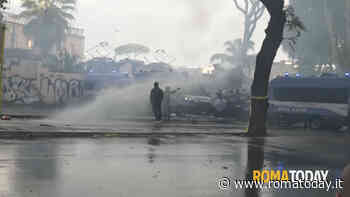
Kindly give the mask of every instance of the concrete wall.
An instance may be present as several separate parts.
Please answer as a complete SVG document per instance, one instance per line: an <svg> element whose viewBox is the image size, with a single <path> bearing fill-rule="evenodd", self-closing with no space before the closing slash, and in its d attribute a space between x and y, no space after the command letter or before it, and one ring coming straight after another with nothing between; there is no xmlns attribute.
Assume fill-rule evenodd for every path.
<svg viewBox="0 0 350 197"><path fill-rule="evenodd" d="M45 104L66 104L75 100L81 99L84 95L84 74L68 73L56 73L48 72L48 68L43 68L39 63L27 61L25 62L22 61L19 65L8 67L9 65L5 65L3 76L3 98L5 102L20 104L34 104L38 103Z"/></svg>

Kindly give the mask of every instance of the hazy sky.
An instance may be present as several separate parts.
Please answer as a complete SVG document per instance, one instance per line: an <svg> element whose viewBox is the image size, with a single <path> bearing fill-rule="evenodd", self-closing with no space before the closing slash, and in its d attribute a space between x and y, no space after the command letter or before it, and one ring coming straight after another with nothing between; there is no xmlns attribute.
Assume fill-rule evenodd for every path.
<svg viewBox="0 0 350 197"><path fill-rule="evenodd" d="M243 17L239 11L235 8L232 0L128 0L78 0L75 25L85 29L86 43L87 50L102 41L107 41L114 45L118 45L128 43L138 43L143 44L149 47L153 50L159 49L163 49L176 58L174 65L199 66L208 64L210 56L214 53L223 52L224 48L223 43L228 40L231 40L242 37L243 27ZM254 40L256 43L256 50L258 50L265 35L264 31L269 17L265 15L260 22L254 35ZM285 57L281 54L278 58Z"/></svg>

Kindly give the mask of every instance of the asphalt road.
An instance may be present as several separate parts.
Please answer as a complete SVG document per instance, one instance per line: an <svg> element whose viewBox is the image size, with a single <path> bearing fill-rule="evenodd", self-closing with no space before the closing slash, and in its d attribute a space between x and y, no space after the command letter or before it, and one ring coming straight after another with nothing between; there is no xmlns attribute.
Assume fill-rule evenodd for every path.
<svg viewBox="0 0 350 197"><path fill-rule="evenodd" d="M242 133L247 126L244 124L233 124L221 123L210 121L200 121L196 120L180 121L167 121L159 122L148 119L141 119L132 121L126 120L119 120L99 122L87 121L83 123L79 122L60 121L47 119L45 120L17 119L6 121L0 121L0 138L7 136L15 136L13 137L24 136L27 134L31 134L31 136L40 136L45 137L56 136L71 137L76 136L80 137L89 136L101 136L117 135L130 136L147 136L152 133L157 133L161 135L182 135L205 134L212 135L235 134Z"/></svg>
<svg viewBox="0 0 350 197"><path fill-rule="evenodd" d="M309 131L291 135L284 135L293 131L281 131L281 135L276 134L263 140L259 139L252 140L247 138L234 136L210 136L206 135L180 136L169 135L127 138L74 138L18 140L0 140L0 196L13 197L41 197L48 196L52 197L75 196L93 197L100 196L138 196L149 197L166 196L170 197L189 196L200 197L211 196L252 196L239 189L219 190L217 183L218 179L228 176L231 180L244 178L250 154L262 154L253 156L262 157L264 161L264 167L274 169L278 168L289 169L329 169L333 177L338 177L344 165L350 162L348 144L350 138L348 134L341 133ZM282 196L334 196L334 193L321 190L282 190L278 192L264 191L260 195L273 197Z"/></svg>

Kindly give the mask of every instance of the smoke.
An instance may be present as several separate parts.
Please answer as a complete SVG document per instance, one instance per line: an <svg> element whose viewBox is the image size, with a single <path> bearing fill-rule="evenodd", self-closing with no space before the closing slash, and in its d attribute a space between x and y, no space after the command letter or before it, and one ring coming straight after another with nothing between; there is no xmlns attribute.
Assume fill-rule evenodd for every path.
<svg viewBox="0 0 350 197"><path fill-rule="evenodd" d="M178 51L183 51L183 58L188 63L192 64L199 60L209 59L208 54L212 49L211 43L213 42L214 23L216 19L220 18L221 1L202 0L185 0L183 1L186 12L184 20L178 26L183 30L185 38L176 38L181 42L178 42ZM189 38L196 42L195 43L189 42ZM197 66L199 64L194 64Z"/></svg>
<svg viewBox="0 0 350 197"><path fill-rule="evenodd" d="M208 32L210 32L212 24L214 20L216 14L220 13L220 1L214 1L192 0L185 0L185 3L189 10L188 9L189 16L188 14L189 23L187 23L187 28L189 28L193 31Z"/></svg>
<svg viewBox="0 0 350 197"><path fill-rule="evenodd" d="M142 31L136 30L136 26L130 27L133 31L126 36L145 37L150 36L156 36L157 42L164 38L168 40L162 42L168 47L159 47L167 49L172 43L182 55L177 58L185 60L187 65L194 65L198 66L198 60L206 59L209 63L209 54L214 51L212 45L214 39L213 35L216 31L215 24L220 18L220 23L227 23L227 17L222 17L222 9L226 9L226 5L223 1L201 0L181 0L176 2L172 1L160 1L160 5L156 4L151 4L154 8L154 12L152 12L152 19L159 19L158 15L167 13L161 5L168 4L167 9L171 10L168 5L178 12L177 15L182 17L171 17L172 21L162 21L158 27L159 32L166 32L166 36L159 36L153 29L149 34L144 31L155 27L149 27L154 23L144 23L140 22L137 27L142 27ZM210 78L197 75L192 75L187 78L174 73L172 77L166 76L158 76L152 79L146 81L138 82L128 87L120 89L116 88L112 88L99 93L99 96L92 102L80 108L69 110L57 115L55 119L67 119L72 121L91 120L102 121L108 119L121 118L125 118L137 116L148 116L152 115L149 98L149 94L154 81L159 81L162 87L169 86L176 88L181 88L181 93L185 94L203 96L212 96L219 88L236 87L235 77L233 77L226 73L220 75L215 79ZM127 24L136 19L138 22L147 16L140 13L136 18L129 18ZM173 30L174 37L166 31L167 29ZM168 18L162 20L170 20ZM147 28L143 27L147 24Z"/></svg>
<svg viewBox="0 0 350 197"><path fill-rule="evenodd" d="M93 101L85 105L75 109L71 110L67 110L61 113L54 117L54 119L63 120L69 120L70 122L91 121L96 121L109 120L117 118L126 118L136 116L148 116L151 112L149 106L149 97L146 90L153 86L147 83L145 84L136 84L126 88L112 88L99 92L99 96Z"/></svg>
<svg viewBox="0 0 350 197"><path fill-rule="evenodd" d="M68 121L73 123L86 122L97 122L123 118L144 117L148 117L152 116L152 111L150 103L150 91L153 87L153 82L158 81L163 90L166 86L170 86L173 90L177 88L181 88L180 92L176 95L183 98L185 95L206 96L213 97L218 89L229 88L239 88L240 84L239 73L233 74L230 72L225 72L219 75L215 78L201 75L200 73L189 75L185 75L179 72L174 72L172 73L161 73L151 79L136 82L129 86L122 88L110 88L100 92L96 99L87 104L86 105L67 110L54 116L52 119Z"/></svg>
<svg viewBox="0 0 350 197"><path fill-rule="evenodd" d="M170 86L174 88L183 87L183 92L191 92L192 86L180 78L180 75L165 76L157 76L151 79L139 81L129 86L122 88L111 88L101 91L95 100L83 106L78 107L74 109L70 109L56 115L52 119L74 122L99 121L145 116L152 116L152 110L150 104L150 91L153 87L153 83L156 81L160 82L161 87Z"/></svg>

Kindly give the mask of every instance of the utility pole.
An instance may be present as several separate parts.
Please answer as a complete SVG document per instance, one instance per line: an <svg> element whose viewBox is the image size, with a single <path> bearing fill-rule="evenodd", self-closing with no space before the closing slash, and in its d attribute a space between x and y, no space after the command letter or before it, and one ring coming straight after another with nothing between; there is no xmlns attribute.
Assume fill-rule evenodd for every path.
<svg viewBox="0 0 350 197"><path fill-rule="evenodd" d="M3 69L4 61L5 43L5 38L6 26L4 20L3 20L4 18L2 13L0 13L0 114L3 110L2 106L3 102L3 87L2 89L3 83Z"/></svg>

